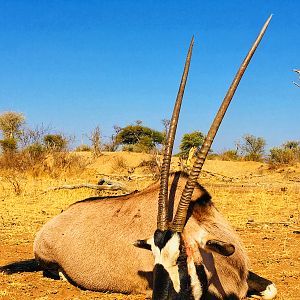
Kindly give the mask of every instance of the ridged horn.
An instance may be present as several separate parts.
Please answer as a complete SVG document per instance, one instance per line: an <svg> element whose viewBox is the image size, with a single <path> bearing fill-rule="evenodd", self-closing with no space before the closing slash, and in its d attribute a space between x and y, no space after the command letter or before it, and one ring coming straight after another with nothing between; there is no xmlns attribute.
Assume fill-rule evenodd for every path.
<svg viewBox="0 0 300 300"><path fill-rule="evenodd" d="M188 75L194 41L194 37L192 37L189 48L182 77L174 107L166 142L161 170L160 179L160 187L158 205L157 228L161 230L167 230L169 226L168 221L168 183L171 158L175 137L178 121L181 105L186 83Z"/></svg>
<svg viewBox="0 0 300 300"><path fill-rule="evenodd" d="M202 146L200 150L196 154L196 160L193 166L187 181L180 200L172 225L172 230L179 232L182 232L185 224L187 212L196 183L201 170L206 158L215 136L232 98L245 71L264 34L272 17L272 14L266 22L258 36L241 65L226 95L213 122Z"/></svg>

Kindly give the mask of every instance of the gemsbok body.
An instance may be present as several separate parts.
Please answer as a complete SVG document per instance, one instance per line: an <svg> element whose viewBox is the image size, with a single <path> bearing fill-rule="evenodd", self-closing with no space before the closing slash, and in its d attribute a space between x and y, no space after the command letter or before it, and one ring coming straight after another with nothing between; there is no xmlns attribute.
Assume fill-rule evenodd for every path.
<svg viewBox="0 0 300 300"><path fill-rule="evenodd" d="M170 174L170 163L180 109L190 64L194 39L191 41L170 125L162 163L160 181L141 191L118 197L89 198L73 204L67 209L44 225L37 234L34 244L35 259L28 261L33 264L32 270L42 270L50 276L59 277L60 271L71 283L88 290L146 294L156 300L173 299L241 299L249 295L273 300L277 292L275 285L270 281L250 272L248 258L243 244L234 230L215 207L208 192L197 181L200 172L217 131L241 78L268 26L271 16L265 24L238 71L225 97L202 146L197 152L195 162L189 174L179 172ZM0 268L8 273L14 271L15 263Z"/></svg>

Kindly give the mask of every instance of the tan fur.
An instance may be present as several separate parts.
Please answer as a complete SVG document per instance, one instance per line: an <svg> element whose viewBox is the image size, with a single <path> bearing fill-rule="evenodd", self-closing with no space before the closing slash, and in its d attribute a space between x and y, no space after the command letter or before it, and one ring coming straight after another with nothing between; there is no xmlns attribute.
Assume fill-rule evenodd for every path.
<svg viewBox="0 0 300 300"><path fill-rule="evenodd" d="M151 237L156 228L157 204L159 184L157 183L142 191L137 193L121 197L79 202L70 206L68 209L45 224L37 234L34 245L34 251L36 258L44 264L55 263L61 267L68 278L80 286L91 290L108 291L128 293L147 293L150 289L146 277L150 278L154 263L151 251L136 248L132 245L135 240ZM241 298L246 295L247 287L246 279L248 267L247 258L242 244L236 234L210 201L205 205L201 205L201 200L195 203L192 215L185 226L184 235L187 244L191 244L193 259L199 263L204 263L209 277L209 290L220 296L233 292ZM199 243L197 234L200 230L204 230L221 240L234 244L236 250L232 256L228 257L209 253L194 246ZM181 177L176 187L175 202L176 207L186 180ZM207 192L199 186L194 190L193 201L197 200Z"/></svg>
<svg viewBox="0 0 300 300"><path fill-rule="evenodd" d="M209 282L209 290L214 292L214 294L222 299L225 295L235 294L241 298L245 296L247 292L248 286L246 281L248 272L248 259L243 245L236 233L223 217L217 210L212 203L211 203L206 206L195 205L193 212L193 215L188 222L184 232L184 237L188 244L192 245L190 248L195 262L199 264L203 263L205 267ZM207 232L208 236L203 238L206 242L209 236L233 244L235 247L235 253L228 257L221 256L222 255L205 251L204 242L199 241L199 228Z"/></svg>

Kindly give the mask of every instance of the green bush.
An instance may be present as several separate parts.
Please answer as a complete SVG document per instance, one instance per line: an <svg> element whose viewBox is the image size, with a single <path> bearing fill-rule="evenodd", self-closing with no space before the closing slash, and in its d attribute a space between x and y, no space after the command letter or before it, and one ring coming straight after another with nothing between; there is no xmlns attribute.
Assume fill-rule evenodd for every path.
<svg viewBox="0 0 300 300"><path fill-rule="evenodd" d="M269 162L273 164L284 164L286 165L295 164L295 163L300 161L300 149L298 148L287 148L275 147L271 149L270 150Z"/></svg>
<svg viewBox="0 0 300 300"><path fill-rule="evenodd" d="M16 152L17 148L17 140L14 138L5 138L7 139L0 140L0 144L2 152L5 154L9 153Z"/></svg>
<svg viewBox="0 0 300 300"><path fill-rule="evenodd" d="M148 143L144 144L142 141L141 143L139 143L131 145L124 145L122 148L123 151L131 152L144 153L150 153L153 148L154 147L149 147L149 145Z"/></svg>
<svg viewBox="0 0 300 300"><path fill-rule="evenodd" d="M34 143L25 148L22 152L26 155L27 155L29 159L30 159L34 162L37 162L45 157L46 153L46 149L42 144L38 143Z"/></svg>
<svg viewBox="0 0 300 300"><path fill-rule="evenodd" d="M254 137L256 136L249 134L247 134L243 136L243 140L240 145L242 152L244 155L244 160L249 161L262 161L265 150L266 142L264 138L260 137Z"/></svg>
<svg viewBox="0 0 300 300"><path fill-rule="evenodd" d="M44 136L44 142L45 146L48 150L55 151L62 151L67 149L67 145L68 143L67 139L60 134L49 134Z"/></svg>
<svg viewBox="0 0 300 300"><path fill-rule="evenodd" d="M77 148L76 146L75 152L76 151L80 152L91 151L91 147L89 145L83 144L81 146L80 144Z"/></svg>

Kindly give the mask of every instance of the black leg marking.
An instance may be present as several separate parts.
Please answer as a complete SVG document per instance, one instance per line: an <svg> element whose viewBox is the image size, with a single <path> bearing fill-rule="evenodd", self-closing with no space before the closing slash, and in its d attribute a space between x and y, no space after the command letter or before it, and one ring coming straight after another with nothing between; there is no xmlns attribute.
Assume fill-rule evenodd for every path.
<svg viewBox="0 0 300 300"><path fill-rule="evenodd" d="M37 260L33 259L28 259L30 260L25 260L11 263L0 267L0 272L2 272L6 274L10 274L26 272L33 272L42 271L43 269Z"/></svg>
<svg viewBox="0 0 300 300"><path fill-rule="evenodd" d="M263 298L264 299L272 299L276 297L277 291L276 287L273 282L258 275L250 271L249 270L247 281L248 285L248 289L247 296L259 296Z"/></svg>

